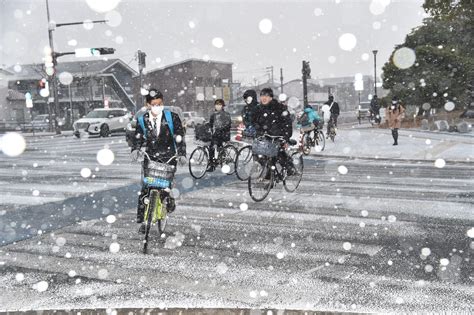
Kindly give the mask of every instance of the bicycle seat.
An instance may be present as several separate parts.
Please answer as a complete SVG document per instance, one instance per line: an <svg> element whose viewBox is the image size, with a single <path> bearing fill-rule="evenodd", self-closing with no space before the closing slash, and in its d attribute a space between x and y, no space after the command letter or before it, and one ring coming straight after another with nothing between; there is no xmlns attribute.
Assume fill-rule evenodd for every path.
<svg viewBox="0 0 474 315"><path fill-rule="evenodd" d="M289 139L288 144L293 146L297 144L297 141L293 139Z"/></svg>

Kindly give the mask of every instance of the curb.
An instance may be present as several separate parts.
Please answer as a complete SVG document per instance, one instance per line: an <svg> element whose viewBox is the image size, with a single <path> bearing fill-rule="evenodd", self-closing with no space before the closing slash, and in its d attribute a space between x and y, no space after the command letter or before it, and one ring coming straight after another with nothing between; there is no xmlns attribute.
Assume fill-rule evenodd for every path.
<svg viewBox="0 0 474 315"><path fill-rule="evenodd" d="M332 154L328 155L319 154L321 153L319 151L317 154L309 155L309 157L332 158L346 159L355 160L360 159L364 160L387 161L410 162L433 163L437 160L420 159L400 158L379 157L375 158L376 157L360 156L335 155ZM474 161L460 160L446 160L447 165L454 163L467 164L473 164Z"/></svg>

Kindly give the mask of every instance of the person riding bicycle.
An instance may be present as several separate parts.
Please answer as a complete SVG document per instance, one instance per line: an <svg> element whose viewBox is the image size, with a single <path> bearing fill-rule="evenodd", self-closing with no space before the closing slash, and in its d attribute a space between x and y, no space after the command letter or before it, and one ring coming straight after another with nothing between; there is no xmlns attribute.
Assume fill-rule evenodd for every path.
<svg viewBox="0 0 474 315"><path fill-rule="evenodd" d="M212 132L212 136L211 145L209 151L210 153L209 166L207 171L213 172L217 164L217 161L214 156L215 154L215 147L216 145L219 153L219 149L223 147L224 142L230 141L231 121L231 117L229 113L224 110L225 104L224 99L216 99L214 103L215 111L211 114L209 123L211 127Z"/></svg>
<svg viewBox="0 0 474 315"><path fill-rule="evenodd" d="M253 116L257 106L258 106L257 94L255 90L246 90L243 95L244 100L246 104L242 111L242 117L245 128L242 134L246 137L255 137L255 128L252 123Z"/></svg>
<svg viewBox="0 0 474 315"><path fill-rule="evenodd" d="M175 155L179 156L180 164L185 163L186 151L186 147L184 139L185 135L179 116L177 114L164 109L163 100L163 94L156 89L150 89L146 97L146 102L149 108L147 112L138 118L138 122L135 134L135 140L133 144L131 156L135 161L139 158L141 146L146 146L146 152L152 161L166 162ZM142 224L139 231L144 233L145 229L144 220L144 213L145 209L144 198L147 192L146 187L143 185L138 199L137 216L137 223ZM174 211L175 207L175 199L168 194L164 198L168 213ZM143 163L143 168L146 169L148 161L146 158ZM178 161L175 160L169 163L175 167ZM163 191L164 195L167 192Z"/></svg>
<svg viewBox="0 0 474 315"><path fill-rule="evenodd" d="M304 106L304 111L303 113L298 120L298 125L297 123L298 128L305 127L312 125L316 126L315 127L315 128L319 128L320 123L321 119L318 113L308 104Z"/></svg>
<svg viewBox="0 0 474 315"><path fill-rule="evenodd" d="M281 136L288 143L292 135L292 123L289 112L286 107L273 98L273 90L270 88L263 88L260 93L260 102L255 111L252 119L252 123L256 130L256 136L258 137L266 135L275 136ZM281 165L287 169L288 175L293 175L296 170L290 157L283 146L279 151L278 158Z"/></svg>
<svg viewBox="0 0 474 315"><path fill-rule="evenodd" d="M330 117L329 120L327 128L327 133L329 137L330 132L331 124L333 124L335 129L337 126L337 119L340 113L340 111L338 103L334 101L334 96L329 94L328 101L324 104L329 106Z"/></svg>

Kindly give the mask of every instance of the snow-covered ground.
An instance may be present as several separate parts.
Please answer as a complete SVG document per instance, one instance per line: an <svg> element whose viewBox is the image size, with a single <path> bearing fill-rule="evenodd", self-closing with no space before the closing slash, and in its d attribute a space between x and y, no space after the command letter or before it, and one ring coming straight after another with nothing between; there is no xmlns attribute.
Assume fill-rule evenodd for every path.
<svg viewBox="0 0 474 315"><path fill-rule="evenodd" d="M325 151L306 157L303 181L295 194L285 192L279 184L264 202L256 203L249 198L246 183L217 171L198 181L193 180L183 168L178 177L179 197L177 211L171 215L166 238L153 234L150 255L141 254L141 241L134 218L138 166L128 163L128 149L120 137L77 140L70 138L40 139L15 160L2 159L0 191L7 201L2 200L1 229L4 238L6 232L29 230L35 237L0 247L0 286L4 288L0 300L1 310L143 307L222 307L327 310L366 312L473 312L474 301L472 256L474 231L473 194L472 138L452 137L442 142L443 136L401 131L400 146L393 148L388 131L374 129L340 129L335 144L328 142ZM105 144L115 153L115 160L110 166L98 165L97 153ZM459 148L460 155L455 159L445 157L445 164L434 161L453 148ZM17 206L13 200L22 196L33 196ZM81 177L82 168L91 169L91 176ZM55 199L56 203L41 199L44 194ZM35 222L26 224L27 218L34 218ZM77 199L72 205L70 193ZM38 189L38 196L31 195Z"/></svg>

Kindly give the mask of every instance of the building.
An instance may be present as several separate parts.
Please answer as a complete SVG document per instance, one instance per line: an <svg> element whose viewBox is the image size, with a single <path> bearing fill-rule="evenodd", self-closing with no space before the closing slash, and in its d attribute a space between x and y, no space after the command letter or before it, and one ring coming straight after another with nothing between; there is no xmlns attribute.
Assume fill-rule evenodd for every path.
<svg viewBox="0 0 474 315"><path fill-rule="evenodd" d="M143 75L143 86L149 88L154 87L161 91L164 95L164 104L179 107L184 111L195 111L207 117L214 108L213 103L216 98L222 98L228 103L231 98L232 68L232 63L216 61L208 61L196 59L190 59L161 68L149 71ZM135 99L139 100L141 98L140 91L139 77L134 77L136 89Z"/></svg>
<svg viewBox="0 0 474 315"><path fill-rule="evenodd" d="M59 117L65 119L66 126L70 127L73 122L94 109L106 106L113 107L124 107L134 111L135 105L132 96L133 78L137 73L120 59L107 59L103 60L76 61L59 63L56 68L58 75ZM3 75L8 83L7 85L8 91L5 99L0 94L0 116L3 122L22 124L29 121L36 115L54 113L53 107L54 101L52 94L50 81L45 83L42 79L50 80L45 72L42 64L18 65L5 69L12 75ZM25 97L26 92L31 94L33 102L33 107L31 111L26 108ZM42 89L49 90L49 94L39 94Z"/></svg>

